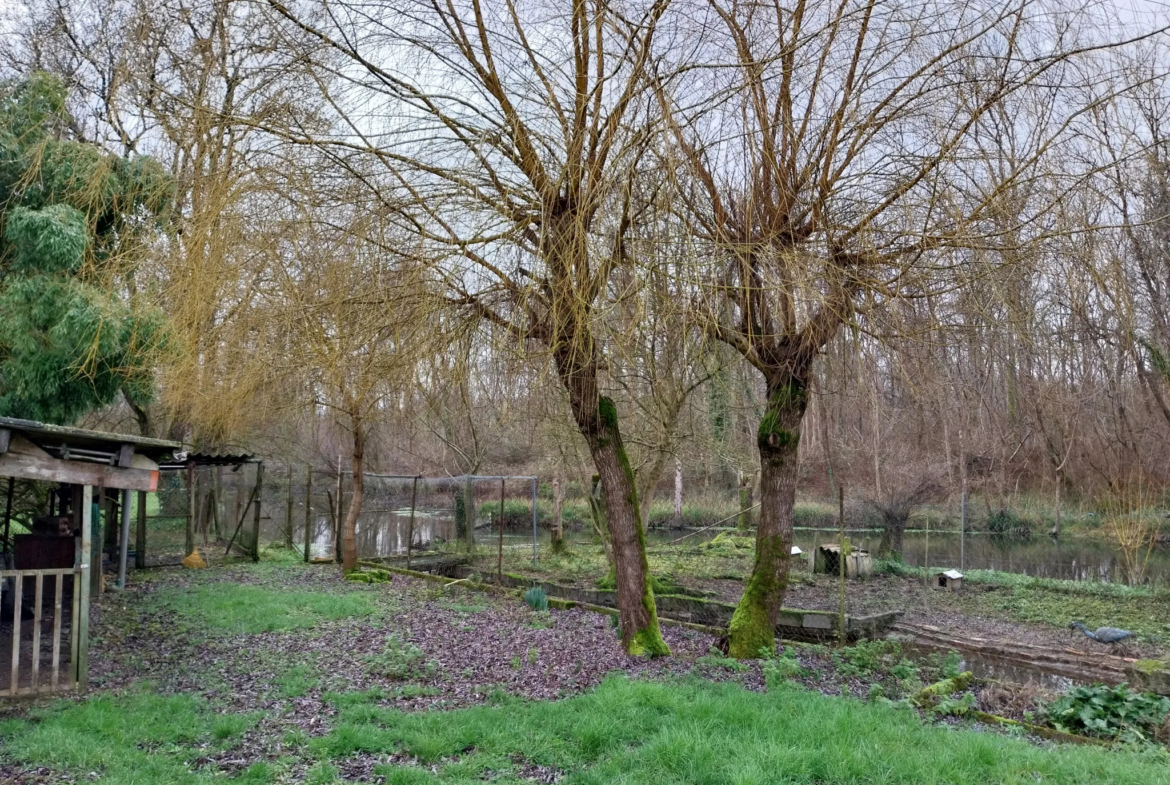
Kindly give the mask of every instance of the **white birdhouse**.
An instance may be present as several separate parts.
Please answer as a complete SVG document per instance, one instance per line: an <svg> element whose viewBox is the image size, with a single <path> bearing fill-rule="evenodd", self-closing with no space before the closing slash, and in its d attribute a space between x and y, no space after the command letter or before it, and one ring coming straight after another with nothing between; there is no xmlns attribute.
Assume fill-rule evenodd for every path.
<svg viewBox="0 0 1170 785"><path fill-rule="evenodd" d="M936 573L934 577L933 585L937 590L954 591L962 590L963 574L953 569Z"/></svg>

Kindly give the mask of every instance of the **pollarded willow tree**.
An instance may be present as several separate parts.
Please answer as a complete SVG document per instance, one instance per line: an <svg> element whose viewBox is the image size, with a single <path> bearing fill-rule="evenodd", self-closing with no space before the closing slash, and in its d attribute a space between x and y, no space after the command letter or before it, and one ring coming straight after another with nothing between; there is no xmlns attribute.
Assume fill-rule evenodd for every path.
<svg viewBox="0 0 1170 785"><path fill-rule="evenodd" d="M613 544L622 641L629 652L666 655L650 584L635 479L620 433L617 407L602 393L597 317L613 269L628 262L623 240L634 215L631 184L646 156L654 112L647 88L656 36L670 1L501 3L409 0L391 5L330 2L327 26L314 25L295 7L270 0L270 6L296 36L308 30L349 62L337 71L342 81L328 96L343 126L336 135L309 133L289 137L328 150L343 167L357 160L376 162L382 170L364 181L445 263L434 268L444 281L450 303L496 325L523 344L547 351L602 482Z"/></svg>
<svg viewBox="0 0 1170 785"><path fill-rule="evenodd" d="M801 434L814 361L844 323L864 328L867 318L901 299L937 296L984 272L988 256L1010 265L1014 242L1064 230L1050 219L1065 195L1076 190L1096 165L1077 145L1078 135L1127 83L1110 67L1108 53L1121 44L1107 37L1122 34L1085 3L843 0L839 3L713 0L689 7L704 35L708 67L661 93L672 132L667 154L674 166L679 211L712 264L696 269L693 314L712 335L737 350L764 378L768 397L758 432L761 502L754 568L730 625L730 654L743 659L774 649L774 627L786 589ZM1014 184L1047 177L1048 198L1014 206L1010 197ZM969 248L981 250L983 265L973 265Z"/></svg>
<svg viewBox="0 0 1170 785"><path fill-rule="evenodd" d="M114 401L120 392L135 405L143 405L153 397L156 364L167 340L166 317L134 295L126 280L145 253L144 243L159 229L158 218L171 202L170 182L156 161L143 157L118 158L73 137L64 84L54 76L37 73L0 85L0 414L65 424Z"/></svg>

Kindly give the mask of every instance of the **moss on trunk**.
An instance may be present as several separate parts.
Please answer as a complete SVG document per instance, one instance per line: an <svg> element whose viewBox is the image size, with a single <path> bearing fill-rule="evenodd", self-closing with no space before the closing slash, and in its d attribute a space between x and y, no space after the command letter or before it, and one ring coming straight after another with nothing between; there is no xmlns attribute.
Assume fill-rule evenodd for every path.
<svg viewBox="0 0 1170 785"><path fill-rule="evenodd" d="M806 385L801 377L786 377L769 385L768 403L758 430L758 446L761 464L760 485L760 506L754 565L729 627L729 654L737 658L753 658L775 650L775 625L787 586L789 554L793 536L793 512L798 469L797 456L801 425L807 402Z"/></svg>
<svg viewBox="0 0 1170 785"><path fill-rule="evenodd" d="M775 616L770 607L774 598L782 596L787 586L787 555L783 536L778 534L757 539L755 566L745 586L744 594L737 606L729 626L729 656L739 659L749 659L759 657L762 653L773 654L775 650ZM785 566L779 572L772 566L781 561ZM779 608L779 600L774 603Z"/></svg>

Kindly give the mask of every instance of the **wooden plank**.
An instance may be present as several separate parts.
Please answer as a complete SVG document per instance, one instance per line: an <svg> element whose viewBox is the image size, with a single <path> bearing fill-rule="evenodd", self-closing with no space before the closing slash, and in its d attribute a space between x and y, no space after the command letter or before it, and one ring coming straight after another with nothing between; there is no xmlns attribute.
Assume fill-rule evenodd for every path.
<svg viewBox="0 0 1170 785"><path fill-rule="evenodd" d="M11 429L4 428L0 430L0 453L5 453L8 451L12 435Z"/></svg>
<svg viewBox="0 0 1170 785"><path fill-rule="evenodd" d="M7 452L17 455L53 460L57 460L46 451L35 444L19 433L15 432L11 435L11 440Z"/></svg>
<svg viewBox="0 0 1170 785"><path fill-rule="evenodd" d="M56 690L59 684L60 660L60 646L63 585L63 574L56 574L53 631L51 689Z"/></svg>
<svg viewBox="0 0 1170 785"><path fill-rule="evenodd" d="M31 653L32 657L32 667L31 688L35 692L39 686L41 621L42 617L43 589L43 574L38 573L35 578L35 603L33 625L33 633Z"/></svg>
<svg viewBox="0 0 1170 785"><path fill-rule="evenodd" d="M21 627L21 614L23 583L23 579L17 579L14 583L14 614L12 632L12 648L10 694L14 696L18 694Z"/></svg>
<svg viewBox="0 0 1170 785"><path fill-rule="evenodd" d="M84 485L103 486L109 488L148 491L156 491L158 486L158 471L138 468L123 468L93 463L57 459L47 455L43 457L18 454L11 450L0 455L0 475L38 481Z"/></svg>
<svg viewBox="0 0 1170 785"><path fill-rule="evenodd" d="M51 576L60 574L65 575L73 574L76 568L43 568L45 569L27 570L4 570L0 571L0 578L13 578L22 576L26 576L40 575Z"/></svg>

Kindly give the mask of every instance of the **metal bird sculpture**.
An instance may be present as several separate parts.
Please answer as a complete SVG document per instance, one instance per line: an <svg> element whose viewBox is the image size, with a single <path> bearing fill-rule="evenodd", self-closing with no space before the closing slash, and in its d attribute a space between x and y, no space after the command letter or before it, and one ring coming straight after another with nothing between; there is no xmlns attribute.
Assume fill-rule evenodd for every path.
<svg viewBox="0 0 1170 785"><path fill-rule="evenodd" d="M1095 632L1090 630L1082 623L1078 621L1074 621L1069 626L1070 630L1075 629L1079 629L1087 638L1101 643L1110 644L1114 644L1126 639L1136 636L1133 632L1112 627L1100 627Z"/></svg>

